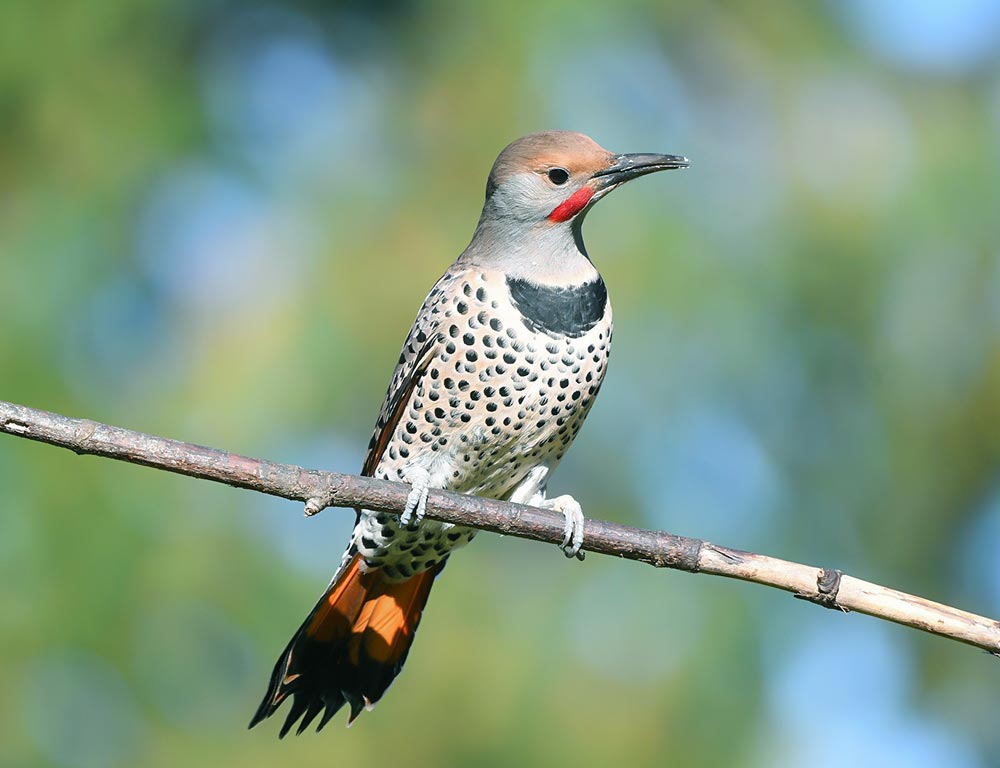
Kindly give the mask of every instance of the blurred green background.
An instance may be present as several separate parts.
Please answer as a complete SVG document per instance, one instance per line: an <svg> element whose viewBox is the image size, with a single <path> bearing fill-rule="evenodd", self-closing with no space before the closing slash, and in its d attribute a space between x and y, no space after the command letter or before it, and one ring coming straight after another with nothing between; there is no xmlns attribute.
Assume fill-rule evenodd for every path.
<svg viewBox="0 0 1000 768"><path fill-rule="evenodd" d="M471 236L494 155L519 134L555 127L584 131L612 150L685 153L693 168L638 181L600 204L585 226L589 251L607 280L616 309L615 351L603 393L552 487L576 495L588 515L685 534L845 571L991 616L1000 612L1000 2L962 1L506 3L109 0L52 4L14 0L0 5L0 398L267 458L356 472L401 341L426 291ZM453 560L436 587L405 672L377 709L345 732L342 715L321 734L276 741L277 722L245 731L278 654L338 564L353 516L335 509L307 521L293 503L0 436L0 766L381 765L987 766L1000 764L1000 665L985 653L869 619L826 612L770 590L595 557L570 564L553 547L484 535Z"/></svg>

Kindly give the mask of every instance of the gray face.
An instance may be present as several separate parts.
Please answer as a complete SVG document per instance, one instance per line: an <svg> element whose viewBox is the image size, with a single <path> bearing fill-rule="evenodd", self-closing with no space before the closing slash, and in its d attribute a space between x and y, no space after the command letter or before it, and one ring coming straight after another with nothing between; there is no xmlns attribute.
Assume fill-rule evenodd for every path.
<svg viewBox="0 0 1000 768"><path fill-rule="evenodd" d="M503 184L496 188L487 203L492 215L525 225L545 224L549 215L585 184L586 179L582 174L560 185L554 184L548 177L547 173L530 171L515 173L507 177Z"/></svg>
<svg viewBox="0 0 1000 768"><path fill-rule="evenodd" d="M564 131L551 131L531 135L514 142L503 150L492 168L487 186L485 213L527 223L549 221L552 225L566 222L624 182L657 171L686 167L689 163L681 156L658 154L631 154L617 155L606 150L582 134Z"/></svg>

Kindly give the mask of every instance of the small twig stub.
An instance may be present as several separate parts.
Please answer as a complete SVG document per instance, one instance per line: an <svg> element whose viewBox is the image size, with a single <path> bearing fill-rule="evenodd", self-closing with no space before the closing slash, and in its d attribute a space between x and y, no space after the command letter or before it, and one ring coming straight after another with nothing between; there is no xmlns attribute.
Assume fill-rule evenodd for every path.
<svg viewBox="0 0 1000 768"><path fill-rule="evenodd" d="M794 596L825 607L843 612L850 612L850 608L839 604L837 600L840 589L842 573L839 569L819 569L816 579L816 593L799 593Z"/></svg>

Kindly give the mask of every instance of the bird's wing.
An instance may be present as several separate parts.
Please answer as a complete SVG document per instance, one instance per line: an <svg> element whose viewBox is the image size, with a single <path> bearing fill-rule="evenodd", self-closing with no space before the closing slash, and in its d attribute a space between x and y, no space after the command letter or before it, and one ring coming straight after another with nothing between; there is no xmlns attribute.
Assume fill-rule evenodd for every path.
<svg viewBox="0 0 1000 768"><path fill-rule="evenodd" d="M439 326L443 314L439 309L442 305L441 299L456 278L456 274L449 270L434 286L423 303L400 353L399 359L377 419L364 462L361 475L372 476L390 439L394 433L399 420L405 412L413 394L439 346L446 342L440 337Z"/></svg>

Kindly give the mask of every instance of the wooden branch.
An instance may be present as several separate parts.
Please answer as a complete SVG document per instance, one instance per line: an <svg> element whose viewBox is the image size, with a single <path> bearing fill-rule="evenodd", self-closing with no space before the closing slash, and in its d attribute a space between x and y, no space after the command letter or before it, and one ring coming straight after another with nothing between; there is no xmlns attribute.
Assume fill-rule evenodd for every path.
<svg viewBox="0 0 1000 768"><path fill-rule="evenodd" d="M838 570L823 569L719 546L706 541L625 526L587 518L584 539L584 550L645 562L655 566L740 579L788 591L800 598L845 612L855 611L976 646L1000 656L1000 622L845 575ZM87 420L76 419L0 401L0 432L64 447L79 453L117 459L304 502L309 515L331 505L399 513L403 508L410 487L404 484L277 463L140 433ZM427 518L555 544L562 542L564 521L559 512L450 492L432 491L428 497Z"/></svg>

